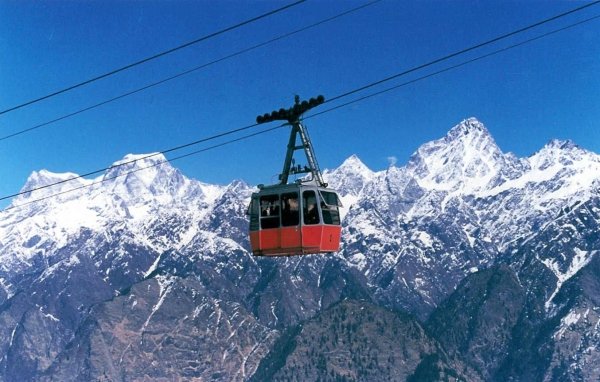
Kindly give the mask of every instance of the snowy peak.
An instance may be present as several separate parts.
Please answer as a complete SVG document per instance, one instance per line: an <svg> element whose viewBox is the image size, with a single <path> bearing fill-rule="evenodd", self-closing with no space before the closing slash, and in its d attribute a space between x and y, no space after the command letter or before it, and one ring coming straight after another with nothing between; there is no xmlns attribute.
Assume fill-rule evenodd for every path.
<svg viewBox="0 0 600 382"><path fill-rule="evenodd" d="M357 155L354 154L349 157L337 168L333 170L325 170L324 173L331 176L335 174L338 175L358 175L364 178L370 178L373 176L374 172L367 167L359 158Z"/></svg>
<svg viewBox="0 0 600 382"><path fill-rule="evenodd" d="M463 156L467 160L482 157L497 158L503 154L491 135L482 123L475 118L470 118L463 121L451 129L444 138L423 145L419 150L424 149L441 148L442 145L445 153L454 153L453 157Z"/></svg>
<svg viewBox="0 0 600 382"><path fill-rule="evenodd" d="M331 187L337 189L343 196L348 195L352 195L357 196L366 184L374 178L375 173L366 166L356 155L352 155L343 162L337 169L324 171L324 177Z"/></svg>
<svg viewBox="0 0 600 382"><path fill-rule="evenodd" d="M445 140L449 143L453 141L471 141L478 142L482 141L486 139L492 139L491 135L485 126L479 121L476 118L472 117L462 121L462 122L452 128L446 135Z"/></svg>
<svg viewBox="0 0 600 382"><path fill-rule="evenodd" d="M136 244L162 250L173 247L191 237L197 231L190 222L198 221L210 213L225 187L207 184L185 177L168 163L162 154L156 155L128 155L108 169L105 174L95 179L80 179L74 173L55 174L45 170L33 173L23 189L29 189L64 181L63 183L15 198L14 206L19 207L6 212L0 220L0 265L0 273L4 264L19 264L26 267L33 258L44 254L47 247L61 248L74 237L85 232L101 232L110 226L118 231L127 227L129 238ZM242 182L234 182L230 185L232 195L247 186ZM156 229L166 222L177 226L173 233ZM155 232L151 240L147 239L148 232ZM41 199L35 203L29 203Z"/></svg>
<svg viewBox="0 0 600 382"><path fill-rule="evenodd" d="M90 183L92 181L80 178L78 174L70 172L62 173L54 173L44 169L32 172L20 192L26 192L30 190L37 190L30 193L25 193L14 200L22 200L37 199L52 194L58 193L68 189L71 189L83 186ZM49 187L49 185L55 184L59 183L55 186Z"/></svg>
<svg viewBox="0 0 600 382"><path fill-rule="evenodd" d="M500 152L486 130L477 120L467 120L453 128L445 137L421 146L408 165L374 173L353 155L338 168L324 173L328 182L344 196L343 246L337 255L256 260L249 252L247 206L252 189L239 180L222 187L185 178L160 155L128 155L97 179L72 182L97 182L91 187L45 200L38 210L10 209L0 217L0 304L3 309L0 342L0 380L36 380L51 375L61 380L163 378L165 371L183 370L173 378L202 380L285 379L293 372L272 362L291 341L302 341L305 352L287 358L324 353L321 342L294 334L280 341L285 330L330 321L317 339L356 334L370 340L364 362L349 362L345 369L373 380L405 380L410 373L418 380L431 364L440 366L438 375L461 375L463 370L490 374L464 374L463 380L488 380L500 375L522 381L535 374L539 379L596 380L600 349L597 287L600 282L600 201L597 194L571 196L585 188L588 179L600 180L599 156L556 140L530 158L522 159ZM436 338L409 338L403 351L415 360L409 371L395 358L388 362L387 374L373 374L387 366L368 366L372 359L370 349L386 352L397 328L397 333L432 333ZM76 176L39 171L31 175L29 187ZM384 318L380 306L389 311L405 311L427 323L426 327L411 319L407 327L404 313ZM368 300L371 304L333 312L343 300ZM333 376L326 367L321 374L310 368L307 379L326 379ZM394 328L373 341L368 332L380 327ZM508 370L500 366L523 355L534 354ZM464 359L470 362L446 368L444 359ZM575 364L573 378L560 373ZM269 378L253 372L257 367L268 371ZM487 189L471 194L465 194L477 185ZM532 371L523 365L530 361L540 367ZM351 320L364 309L364 321ZM152 355L145 350L161 342ZM546 159L550 165L546 170L539 169ZM570 157L571 165L559 164ZM336 352L334 342L325 343Z"/></svg>
<svg viewBox="0 0 600 382"><path fill-rule="evenodd" d="M73 173L69 172L63 173L54 173L44 169L38 171L33 171L27 180L25 184L21 190L23 192L30 190L34 188L44 187L58 182L65 182L71 179L78 178L80 175Z"/></svg>
<svg viewBox="0 0 600 382"><path fill-rule="evenodd" d="M570 140L563 141L554 139L547 143L544 147L529 158L529 160L533 168L544 170L549 167L556 166L568 167L575 163L583 161L590 162L598 162L599 156L580 147Z"/></svg>
<svg viewBox="0 0 600 382"><path fill-rule="evenodd" d="M112 191L122 196L126 196L136 199L150 196L167 195L172 197L182 193L189 183L183 175L169 163L162 153L152 153L148 154L128 154L121 160L116 162L107 170L102 179Z"/></svg>
<svg viewBox="0 0 600 382"><path fill-rule="evenodd" d="M469 118L451 129L445 137L422 145L411 158L407 167L413 172L420 185L426 189L444 191L457 191L472 192L486 187L499 173L508 160L498 147L488 131L481 122L474 118Z"/></svg>
<svg viewBox="0 0 600 382"><path fill-rule="evenodd" d="M373 172L362 162L356 154L353 154L344 161L337 169L341 171L351 172L364 175L368 177L372 176Z"/></svg>
<svg viewBox="0 0 600 382"><path fill-rule="evenodd" d="M122 159L117 161L113 163L111 167L121 166L126 165L131 163L138 167L144 167L152 165L156 165L163 162L167 162L166 158L163 153L157 152L152 153L140 154L127 154Z"/></svg>
<svg viewBox="0 0 600 382"><path fill-rule="evenodd" d="M141 170L148 172L152 172L151 168L156 167L170 167L172 168L162 153L151 153L147 154L128 154L122 159L113 163L111 166L106 172L103 179L116 178L131 172L141 172ZM156 175L155 171L152 175Z"/></svg>
<svg viewBox="0 0 600 382"><path fill-rule="evenodd" d="M575 144L572 140L567 140L551 139L544 147L544 148L553 149L563 149L568 150L575 149L579 149L579 146Z"/></svg>
<svg viewBox="0 0 600 382"><path fill-rule="evenodd" d="M531 170L522 177L527 180L519 179L514 180L520 184L539 184L541 194L538 198L543 201L555 199L564 199L576 197L577 200L586 199L590 194L594 193L600 183L600 156L584 149L569 141L552 140L539 151L527 159Z"/></svg>
<svg viewBox="0 0 600 382"><path fill-rule="evenodd" d="M586 156L596 156L598 155L584 149L572 141L570 140L563 140L553 139L547 143L544 147L537 152L534 156L542 154L541 155L558 158L563 157L570 157L576 159L580 159Z"/></svg>

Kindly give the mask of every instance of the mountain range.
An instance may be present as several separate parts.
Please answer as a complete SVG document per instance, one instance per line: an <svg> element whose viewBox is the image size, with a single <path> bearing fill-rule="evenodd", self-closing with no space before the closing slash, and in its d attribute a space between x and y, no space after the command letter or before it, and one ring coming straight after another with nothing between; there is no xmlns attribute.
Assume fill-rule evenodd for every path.
<svg viewBox="0 0 600 382"><path fill-rule="evenodd" d="M576 381L600 379L600 156L570 142L554 140L526 159L502 152L485 126L473 117L454 126L445 137L423 144L402 167L393 166L375 173L353 155L336 168L323 172L328 184L339 191L344 204L342 246L337 254L282 258L255 258L249 252L247 206L253 187L239 180L223 187L189 179L160 155L128 155L96 179L82 179L71 173L58 174L43 170L32 173L22 191L62 181L61 185L19 195L0 216L0 379L8 381L43 380L226 380L357 380Z"/></svg>

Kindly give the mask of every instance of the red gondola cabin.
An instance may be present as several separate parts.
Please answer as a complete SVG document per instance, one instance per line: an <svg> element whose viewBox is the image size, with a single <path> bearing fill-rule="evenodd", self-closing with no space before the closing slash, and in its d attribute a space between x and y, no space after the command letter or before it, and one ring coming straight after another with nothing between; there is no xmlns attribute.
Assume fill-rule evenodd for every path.
<svg viewBox="0 0 600 382"><path fill-rule="evenodd" d="M322 177L306 128L300 123L300 116L306 111L324 102L323 96L300 102L297 95L294 106L257 117L257 124L279 120L286 120L292 127L285 160L279 184L268 186L259 185L259 192L253 194L248 211L250 222L250 241L253 254L259 256L284 256L334 252L339 250L341 229L339 208L341 204L337 192L328 188ZM304 150L309 166L293 166L293 152L300 149ZM298 180L294 183L288 184L289 175L307 173L313 174L311 179ZM301 145L296 144L297 136L301 137Z"/></svg>
<svg viewBox="0 0 600 382"><path fill-rule="evenodd" d="M341 232L339 208L340 204L338 194L330 189L319 187L315 184L305 184L301 183L282 186L270 186L262 188L259 192L252 195L250 207L250 239L252 250L255 255L293 255L334 252L339 251L340 236Z"/></svg>

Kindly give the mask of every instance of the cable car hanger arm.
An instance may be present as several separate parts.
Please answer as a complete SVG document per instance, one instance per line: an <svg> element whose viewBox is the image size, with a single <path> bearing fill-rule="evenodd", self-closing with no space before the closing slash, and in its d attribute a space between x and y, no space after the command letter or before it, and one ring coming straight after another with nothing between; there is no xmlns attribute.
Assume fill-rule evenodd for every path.
<svg viewBox="0 0 600 382"><path fill-rule="evenodd" d="M313 178L319 186L327 187L327 183L324 182L307 130L299 120L303 113L323 103L325 99L322 95L300 102L300 98L296 94L294 105L287 109L282 108L263 115L259 115L256 119L258 124L265 123L277 120L286 120L292 127L288 144L282 172L279 177L280 185L284 185L288 183L289 176L293 174L310 172ZM295 151L303 148L309 165L302 168L301 166L295 167L292 166L294 150ZM302 143L297 146L296 141L299 134Z"/></svg>

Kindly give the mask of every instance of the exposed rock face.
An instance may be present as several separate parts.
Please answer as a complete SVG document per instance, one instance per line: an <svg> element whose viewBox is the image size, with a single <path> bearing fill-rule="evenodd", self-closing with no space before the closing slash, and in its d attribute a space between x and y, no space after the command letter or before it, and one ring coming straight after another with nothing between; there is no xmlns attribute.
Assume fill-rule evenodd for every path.
<svg viewBox="0 0 600 382"><path fill-rule="evenodd" d="M271 380L275 381L304 380L404 380L423 371L416 371L420 364L431 363L435 357L440 363L435 379L461 380L473 380L474 375L464 369L464 365L449 358L443 351L434 339L429 336L415 318L407 315L392 312L363 301L350 301L346 300L331 307L318 316L288 330L273 349L270 355L264 359L252 380ZM426 369L431 370L430 364Z"/></svg>
<svg viewBox="0 0 600 382"><path fill-rule="evenodd" d="M191 278L184 278L158 276L137 284L126 294L94 307L90 320L83 325L87 332L63 354L60 362L47 372L48 379L67 380L101 379L112 380L171 380L175 379L196 380L211 380L218 379L236 381L245 380L252 375L259 362L269 350L278 336L278 332L262 325L239 304L217 299L199 282ZM72 374L73 370L81 370L81 374Z"/></svg>
<svg viewBox="0 0 600 382"><path fill-rule="evenodd" d="M463 359L480 373L485 380L489 380L500 367L508 353L514 331L524 308L526 297L525 291L519 282L514 272L508 266L495 266L469 276L460 283L456 291L443 303L436 310L427 322L427 326L433 336L439 340L447 351L454 355Z"/></svg>
<svg viewBox="0 0 600 382"><path fill-rule="evenodd" d="M332 187L339 190L345 203L341 252L331 255L273 259L252 257L248 250L246 207L252 188L240 180L221 187L186 178L160 155L129 155L97 179L66 181L77 174L54 174L44 170L32 174L23 190L62 180L60 186L24 194L13 201L14 207L0 213L0 380L246 380L267 375L275 379L372 380L594 380L599 377L600 345L600 259L600 157L567 141L553 141L527 159L501 152L486 128L473 118L456 125L444 138L422 145L404 166L373 173L355 155L324 175ZM37 202L33 200L81 186L85 187Z"/></svg>

